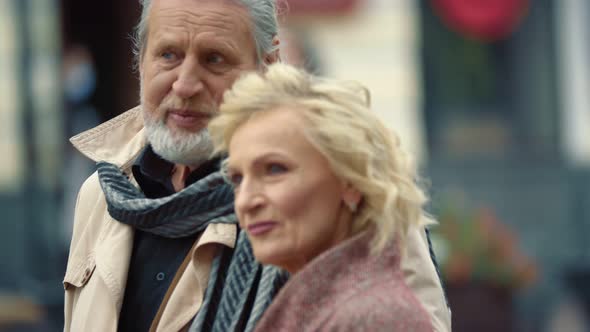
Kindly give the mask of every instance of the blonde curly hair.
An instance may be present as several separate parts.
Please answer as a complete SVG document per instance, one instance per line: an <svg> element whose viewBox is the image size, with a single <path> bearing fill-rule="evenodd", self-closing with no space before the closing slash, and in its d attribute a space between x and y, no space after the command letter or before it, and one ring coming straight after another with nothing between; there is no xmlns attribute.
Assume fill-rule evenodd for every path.
<svg viewBox="0 0 590 332"><path fill-rule="evenodd" d="M401 148L397 135L387 128L370 109L370 95L368 90L356 82L336 80L314 76L289 65L279 63L269 66L264 73L250 73L237 80L231 89L226 92L218 115L212 119L208 126L215 148L215 154L226 154L234 132L255 114L262 112L271 112L282 107L288 107L302 116L307 125L304 133L311 143L328 161L334 174L349 183L361 193L362 199L357 211L353 216L352 231L356 234L373 226L376 230L370 246L374 252L382 249L393 236L397 235L403 249L408 229L413 226L423 226L434 222L423 208L427 200L425 193L417 184L417 171L410 158Z"/></svg>

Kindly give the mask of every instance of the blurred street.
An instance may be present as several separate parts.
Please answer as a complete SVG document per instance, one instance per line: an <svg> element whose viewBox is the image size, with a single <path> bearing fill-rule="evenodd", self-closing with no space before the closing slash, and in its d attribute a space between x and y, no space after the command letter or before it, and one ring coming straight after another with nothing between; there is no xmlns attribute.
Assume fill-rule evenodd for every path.
<svg viewBox="0 0 590 332"><path fill-rule="evenodd" d="M431 200L429 208L440 224L430 228L453 315L453 331L564 332L590 331L590 170L590 2L583 0L479 0L285 0L281 6L283 60L323 75L359 81L370 89L373 110L399 135L403 146L414 155ZM134 107L139 99L137 74L133 72L130 33L141 11L138 1L0 0L0 235L0 332L50 332L63 330L63 279L72 229L73 212L78 188L95 167L69 145L68 138Z"/></svg>

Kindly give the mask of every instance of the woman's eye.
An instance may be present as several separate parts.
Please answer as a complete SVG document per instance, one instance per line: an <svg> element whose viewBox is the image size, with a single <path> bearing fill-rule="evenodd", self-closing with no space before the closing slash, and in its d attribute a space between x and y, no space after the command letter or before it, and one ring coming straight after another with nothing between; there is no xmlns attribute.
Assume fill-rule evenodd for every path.
<svg viewBox="0 0 590 332"><path fill-rule="evenodd" d="M227 177L231 185L235 187L238 187L242 180L242 175L233 173L235 174L228 174L228 177Z"/></svg>
<svg viewBox="0 0 590 332"><path fill-rule="evenodd" d="M286 167L280 164L274 163L272 163L267 166L267 171L268 173L273 175L275 174L279 174L283 173L288 170L287 169Z"/></svg>

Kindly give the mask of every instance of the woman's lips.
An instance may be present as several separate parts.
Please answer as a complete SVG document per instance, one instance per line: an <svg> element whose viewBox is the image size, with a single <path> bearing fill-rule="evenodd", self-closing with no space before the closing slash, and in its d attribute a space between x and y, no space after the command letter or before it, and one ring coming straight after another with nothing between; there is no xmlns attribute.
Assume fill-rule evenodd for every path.
<svg viewBox="0 0 590 332"><path fill-rule="evenodd" d="M209 114L197 112L185 111L173 111L168 112L168 120L174 122L175 126L186 128L193 128L199 125L204 126L210 118Z"/></svg>
<svg viewBox="0 0 590 332"><path fill-rule="evenodd" d="M263 222L258 222L251 225L247 226L248 233L252 236L259 236L267 233L274 229L277 224L278 223L270 221L266 222L267 221Z"/></svg>

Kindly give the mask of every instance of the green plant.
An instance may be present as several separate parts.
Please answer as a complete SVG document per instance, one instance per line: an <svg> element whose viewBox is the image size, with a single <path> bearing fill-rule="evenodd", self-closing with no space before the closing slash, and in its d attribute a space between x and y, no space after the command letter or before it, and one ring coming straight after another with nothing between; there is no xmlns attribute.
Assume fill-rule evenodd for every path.
<svg viewBox="0 0 590 332"><path fill-rule="evenodd" d="M457 283L473 281L489 283L498 286L512 288L521 288L534 282L537 277L537 269L535 263L523 254L519 247L516 235L498 219L491 209L483 208L475 210L454 208L447 205L439 214L440 224L433 229L432 234L433 241L443 276L447 283Z"/></svg>

